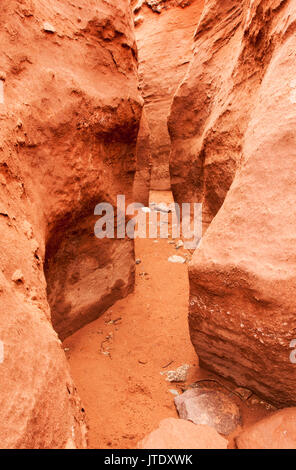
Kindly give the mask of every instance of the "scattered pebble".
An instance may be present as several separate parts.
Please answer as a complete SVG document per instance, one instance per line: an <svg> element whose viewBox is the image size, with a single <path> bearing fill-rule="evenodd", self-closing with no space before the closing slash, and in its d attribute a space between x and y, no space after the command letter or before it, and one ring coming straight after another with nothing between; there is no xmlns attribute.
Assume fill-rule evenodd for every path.
<svg viewBox="0 0 296 470"><path fill-rule="evenodd" d="M52 34L56 32L55 28L48 22L44 22L43 27L44 31Z"/></svg>
<svg viewBox="0 0 296 470"><path fill-rule="evenodd" d="M182 264L186 262L185 258L181 257L182 256L173 255L168 258L168 261L172 263L182 263Z"/></svg>
<svg viewBox="0 0 296 470"><path fill-rule="evenodd" d="M153 210L158 212L162 212L167 213L171 212L171 209L167 204L163 203L158 203L151 202L150 205L152 209Z"/></svg>
<svg viewBox="0 0 296 470"><path fill-rule="evenodd" d="M12 276L12 281L16 283L23 283L24 281L24 277L22 271L18 269L19 270L16 270Z"/></svg>
<svg viewBox="0 0 296 470"><path fill-rule="evenodd" d="M135 265L139 265L141 262L141 260L140 259L136 259L135 263L137 264Z"/></svg>
<svg viewBox="0 0 296 470"><path fill-rule="evenodd" d="M176 244L176 246L175 244L176 249L182 248L184 245L183 241L181 240L179 240Z"/></svg>
<svg viewBox="0 0 296 470"><path fill-rule="evenodd" d="M187 378L188 371L190 367L188 364L184 364L175 370L160 372L161 375L166 375L166 381L173 382L185 382Z"/></svg>
<svg viewBox="0 0 296 470"><path fill-rule="evenodd" d="M177 390L173 389L169 389L169 392L174 395L177 396L179 396L179 392Z"/></svg>

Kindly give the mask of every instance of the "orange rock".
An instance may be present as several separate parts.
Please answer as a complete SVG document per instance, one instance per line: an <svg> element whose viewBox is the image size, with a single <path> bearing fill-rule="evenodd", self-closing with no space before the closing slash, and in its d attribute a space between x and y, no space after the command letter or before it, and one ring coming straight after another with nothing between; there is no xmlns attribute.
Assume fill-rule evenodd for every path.
<svg viewBox="0 0 296 470"><path fill-rule="evenodd" d="M11 0L1 9L1 22L6 25L1 38L6 53L1 60L1 75L5 77L4 89L4 103L0 103L0 135L1 141L0 164L0 225L1 239L0 300L1 304L0 335L4 351L0 366L0 440L2 448L69 448L86 446L86 429L82 407L70 376L65 356L53 325L62 337L98 316L116 300L132 290L134 278L134 249L132 240L97 240L93 233L95 221L94 208L97 203L104 201L113 203L117 194L124 194L131 200L134 176L136 171L136 141L142 109L142 99L139 95L136 68L136 49L129 0L120 0L113 2L80 0L76 2L47 0L46 4L33 0ZM47 34L41 29L45 19L55 28L56 34Z"/></svg>
<svg viewBox="0 0 296 470"><path fill-rule="evenodd" d="M226 449L227 447L228 441L219 435L215 429L205 425L197 425L185 420L172 418L168 418L161 421L158 428L152 432L138 444L138 448L143 449Z"/></svg>
<svg viewBox="0 0 296 470"><path fill-rule="evenodd" d="M294 71L296 38L285 33L296 25L296 3L290 2L257 1L249 7L242 3L208 1L195 36L195 53L187 75L175 96L169 121L172 140L171 169L173 189L178 202L193 200L204 204L204 222L206 227L211 223L189 266L190 288L190 307L189 318L191 338L202 366L233 380L239 385L252 390L273 404L295 405L296 367L290 360L290 343L295 337L296 322L295 313L296 284L295 255L296 222L295 199L295 132L296 120Z"/></svg>
<svg viewBox="0 0 296 470"><path fill-rule="evenodd" d="M191 52L194 31L203 7L204 0L194 0L186 1L170 0L166 1L140 2L134 1L135 7L135 30L139 53L139 71L141 91L145 101L145 109L151 135L150 142L153 167L152 165L151 185L152 189L165 190L170 188L169 162L170 146L170 139L167 127L167 121L173 96L179 84L185 75L191 56ZM141 20L139 22L139 12Z"/></svg>
<svg viewBox="0 0 296 470"><path fill-rule="evenodd" d="M287 408L274 413L266 418L258 422L241 433L236 439L237 447L240 449L296 449L296 408Z"/></svg>
<svg viewBox="0 0 296 470"><path fill-rule="evenodd" d="M151 173L151 160L150 137L150 131L147 120L145 109L143 109L137 141L136 156L137 160L136 173L134 181L133 192L134 201L141 203L147 206L149 202L150 179Z"/></svg>

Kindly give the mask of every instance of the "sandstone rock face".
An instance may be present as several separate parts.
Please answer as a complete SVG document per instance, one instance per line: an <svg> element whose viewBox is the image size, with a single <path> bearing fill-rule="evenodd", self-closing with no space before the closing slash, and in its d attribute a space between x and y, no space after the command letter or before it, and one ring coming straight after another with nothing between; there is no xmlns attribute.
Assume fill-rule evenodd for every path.
<svg viewBox="0 0 296 470"><path fill-rule="evenodd" d="M168 418L161 421L158 428L141 441L137 446L141 449L226 449L228 444L227 440L220 436L214 428L206 425L197 425L185 420L172 418Z"/></svg>
<svg viewBox="0 0 296 470"><path fill-rule="evenodd" d="M200 424L207 425L216 429L220 434L227 435L231 434L241 422L240 412L238 406L228 396L221 392L208 389L198 389L197 388L188 390L174 399L180 418L189 420L196 424Z"/></svg>
<svg viewBox="0 0 296 470"><path fill-rule="evenodd" d="M133 192L134 201L141 203L147 206L149 202L150 179L151 177L151 159L150 136L150 131L145 111L145 109L143 109L137 141L136 156L136 172L134 181Z"/></svg>
<svg viewBox="0 0 296 470"><path fill-rule="evenodd" d="M237 447L240 449L296 449L296 408L287 408L274 413L270 416L260 421L243 432L236 439Z"/></svg>
<svg viewBox="0 0 296 470"><path fill-rule="evenodd" d="M127 240L105 240L101 242L94 237L94 225L99 217L93 215L95 205L102 201L114 203L116 194L124 194L131 199L134 176L136 169L136 141L140 120L142 104L137 88L136 52L129 1L125 0L110 3L100 0L59 1L13 0L2 6L0 17L4 53L0 62L0 76L5 101L0 103L1 137L0 160L0 222L1 226L0 285L1 314L0 319L0 340L5 352L0 365L0 441L3 448L69 448L86 446L84 414L71 379L61 343L50 321L62 337L97 316L115 300L133 288L134 254L132 242Z"/></svg>
<svg viewBox="0 0 296 470"><path fill-rule="evenodd" d="M170 163L171 183L177 203L193 200L204 203L204 222L207 226L220 208L234 177L235 172L242 157L242 141L249 122L251 113L255 105L261 82L272 55L276 40L276 34L271 24L276 25L279 17L282 1L266 1L244 2L207 0L195 34L193 57L185 78L179 87L174 97L168 122L172 146Z"/></svg>
<svg viewBox="0 0 296 470"><path fill-rule="evenodd" d="M215 216L189 266L190 286L190 313L189 318L191 338L202 365L254 391L274 404L295 404L296 369L290 358L290 343L295 337L296 322L295 311L295 250L296 222L295 199L295 127L296 123L295 92L295 37L292 33L296 23L296 4L291 1L258 1L252 2L208 1L196 33L196 51L186 78L175 97L170 118L170 129L173 142L171 166L173 188L178 199L188 199L204 202L204 216L206 224Z"/></svg>
<svg viewBox="0 0 296 470"><path fill-rule="evenodd" d="M165 190L170 188L169 162L170 142L167 125L167 121L173 96L179 84L186 72L191 55L191 50L193 42L193 36L203 5L203 0L185 0L150 1L134 2L135 29L139 52L139 69L141 90L145 101L145 108L150 131L150 141L153 167L151 181L151 188Z"/></svg>

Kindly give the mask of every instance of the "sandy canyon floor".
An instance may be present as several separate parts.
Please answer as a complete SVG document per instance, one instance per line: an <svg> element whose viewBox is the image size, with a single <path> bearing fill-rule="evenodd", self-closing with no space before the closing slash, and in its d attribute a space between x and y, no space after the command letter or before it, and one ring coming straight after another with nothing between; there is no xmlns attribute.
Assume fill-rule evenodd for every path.
<svg viewBox="0 0 296 470"><path fill-rule="evenodd" d="M213 378L231 390L235 389L234 385L199 368L198 359L190 341L187 321L189 288L187 270L187 264L174 264L167 261L171 255L180 255L190 260L190 253L182 248L177 250L171 239L137 239L135 243L136 258L142 261L136 267L136 280L135 291L126 298L118 302L100 317L65 340L64 347L70 366L72 375L85 408L89 430L89 448L116 448L129 449L136 448L138 443L143 437L156 428L161 420L168 417L177 417L172 390L183 391L193 382L207 378ZM269 406L253 395L246 402L233 396L241 410L243 427L252 424L269 413ZM178 368L183 363L191 366L185 383L169 383L161 372ZM150 201L172 203L172 194L168 192L150 192ZM233 436L229 436L229 448L234 446ZM211 386L221 388L216 382L211 382Z"/></svg>

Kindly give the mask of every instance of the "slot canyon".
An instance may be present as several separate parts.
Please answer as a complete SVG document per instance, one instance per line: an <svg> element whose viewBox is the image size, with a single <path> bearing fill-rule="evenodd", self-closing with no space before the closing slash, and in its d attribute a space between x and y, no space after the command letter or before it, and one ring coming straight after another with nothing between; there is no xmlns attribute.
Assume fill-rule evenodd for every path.
<svg viewBox="0 0 296 470"><path fill-rule="evenodd" d="M0 306L0 449L230 449L296 449L296 178L296 0L42 0L7 0L1 8L0 111ZM186 227L195 228L195 211L179 230L178 210L186 204L199 210L197 244L187 247Z"/></svg>

